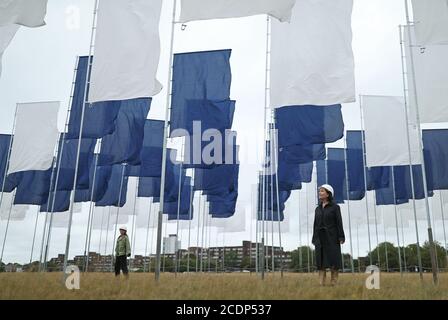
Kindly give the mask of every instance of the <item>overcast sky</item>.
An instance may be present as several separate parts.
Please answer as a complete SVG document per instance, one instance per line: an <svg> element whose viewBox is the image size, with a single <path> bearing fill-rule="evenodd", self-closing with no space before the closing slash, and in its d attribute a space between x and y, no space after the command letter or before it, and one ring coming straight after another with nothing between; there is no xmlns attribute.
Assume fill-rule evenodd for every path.
<svg viewBox="0 0 448 320"><path fill-rule="evenodd" d="M76 57L88 54L94 0L50 0L48 4L47 25L38 29L21 28L3 56L3 71L0 81L0 133L11 133L16 103L54 100L63 103L59 118L59 128L63 130ZM176 26L174 52L183 52L222 49L232 49L231 65L233 77L231 97L237 101L234 128L238 133L238 142L241 146L241 163L239 187L240 194L237 215L246 215L246 232L222 235L212 228L211 245L222 244L224 238L226 245L240 245L242 240L255 239L255 226L251 221L251 190L256 181L262 145L265 74L266 16L257 16L245 18L190 23L183 32L180 26ZM403 95L401 60L398 26L405 23L404 1L400 0L355 0L353 15L353 47L355 55L357 95ZM309 241L306 231L308 213L308 228L312 225L315 202L313 182L300 192L294 192L287 204L286 214L290 216L290 231L282 234L282 245L290 250ZM25 221L11 223L5 250L4 261L29 262L37 208L31 208ZM354 255L365 255L368 248L365 201L351 204L353 248ZM160 28L162 49L158 78L166 87L168 68L170 33L170 20L172 13L172 1L163 1L164 5ZM85 203L82 213L75 214L70 255L83 254L88 207ZM360 129L360 117L358 103L343 105L344 120L347 129ZM66 229L53 229L50 257L64 252ZM153 101L150 113L151 119L163 119L167 91L163 90ZM95 229L92 238L92 251L98 251L101 237L103 254L105 249L105 233ZM137 229L136 253L143 254L145 247L146 229ZM44 216L40 215L33 261L37 259L40 248ZM405 220L404 238L407 243L415 241L415 228ZM351 252L350 244L347 205L342 208L348 242L343 248L344 252ZM386 238L396 243L395 230L388 227ZM377 214L393 215L393 208L378 208ZM113 231L109 231L107 253L112 253ZM421 238L426 239L425 222L420 223ZM181 233L182 246L186 248L187 230ZM6 222L0 221L0 233L2 242ZM192 230L191 245L196 245L196 230ZM384 241L383 225L379 225L380 241ZM372 244L376 244L375 231L371 224ZM175 226L171 225L166 232L175 233ZM343 141L331 145L343 148ZM436 231L436 236L442 236L440 227ZM395 226L393 221L385 224L389 227ZM279 239L276 233L274 241L277 246ZM1 210L7 210L5 203ZM373 216L373 207L369 211Z"/></svg>

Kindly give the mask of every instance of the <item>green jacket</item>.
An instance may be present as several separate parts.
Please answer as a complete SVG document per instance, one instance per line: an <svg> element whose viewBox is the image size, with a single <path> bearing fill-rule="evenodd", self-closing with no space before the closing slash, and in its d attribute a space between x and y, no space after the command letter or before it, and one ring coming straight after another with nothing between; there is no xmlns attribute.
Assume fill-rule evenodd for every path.
<svg viewBox="0 0 448 320"><path fill-rule="evenodd" d="M117 240L116 248L115 250L116 256L127 256L131 254L131 249L129 239L127 235L121 236L121 234Z"/></svg>

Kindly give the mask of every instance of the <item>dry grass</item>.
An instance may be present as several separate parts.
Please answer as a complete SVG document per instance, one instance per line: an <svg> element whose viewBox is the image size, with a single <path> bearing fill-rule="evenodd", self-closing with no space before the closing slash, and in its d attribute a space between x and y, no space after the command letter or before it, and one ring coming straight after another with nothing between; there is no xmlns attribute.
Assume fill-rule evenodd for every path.
<svg viewBox="0 0 448 320"><path fill-rule="evenodd" d="M433 286L431 275L426 275L422 284L417 275L381 274L381 290L366 290L365 285L366 275L358 275L344 274L340 276L340 281L336 287L318 287L317 275L295 274L285 274L282 279L279 274L269 274L263 282L254 274L179 274L176 279L173 274L163 274L158 285L154 280L154 274L131 274L129 280L115 279L113 274L81 274L80 290L68 291L62 283L62 273L39 274L33 273L23 273L9 274L1 273L0 278L0 299L141 299L202 300L206 299L221 300L259 299L274 300L329 299L439 299L448 300L448 274L441 274L439 286Z"/></svg>

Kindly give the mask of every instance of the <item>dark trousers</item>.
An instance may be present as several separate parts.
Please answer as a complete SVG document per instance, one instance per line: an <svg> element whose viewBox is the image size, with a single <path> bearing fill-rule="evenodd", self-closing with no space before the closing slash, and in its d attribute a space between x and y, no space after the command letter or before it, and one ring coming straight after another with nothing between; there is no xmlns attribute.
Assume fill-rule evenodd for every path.
<svg viewBox="0 0 448 320"><path fill-rule="evenodd" d="M120 275L120 271L122 270L124 275L128 275L127 257L125 256L118 256L116 257L115 266L115 275L118 276Z"/></svg>

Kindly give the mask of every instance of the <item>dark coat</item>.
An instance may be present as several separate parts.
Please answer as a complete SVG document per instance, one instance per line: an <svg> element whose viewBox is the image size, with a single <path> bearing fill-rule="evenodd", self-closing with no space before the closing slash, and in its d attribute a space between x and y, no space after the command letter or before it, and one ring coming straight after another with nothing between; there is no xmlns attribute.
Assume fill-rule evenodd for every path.
<svg viewBox="0 0 448 320"><path fill-rule="evenodd" d="M340 242L345 240L341 213L339 205L333 202L331 202L323 208L321 202L315 210L315 215L313 233L312 242L315 247L316 261L316 265L319 270L326 268L331 268L342 269L341 247Z"/></svg>

